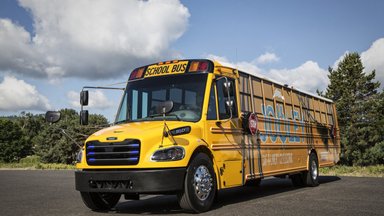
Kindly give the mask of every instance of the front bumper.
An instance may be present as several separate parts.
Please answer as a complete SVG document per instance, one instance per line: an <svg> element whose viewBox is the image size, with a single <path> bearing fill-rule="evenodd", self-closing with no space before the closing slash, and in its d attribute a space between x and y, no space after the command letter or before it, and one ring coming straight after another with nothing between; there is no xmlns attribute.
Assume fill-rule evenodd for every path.
<svg viewBox="0 0 384 216"><path fill-rule="evenodd" d="M146 194L155 193L166 193L179 191L183 189L184 178L186 172L186 168L172 168L170 169L162 169L140 170L102 170L96 171L94 170L90 171L86 170L80 171L75 171L76 190L83 192L101 192L124 193L148 193Z"/></svg>

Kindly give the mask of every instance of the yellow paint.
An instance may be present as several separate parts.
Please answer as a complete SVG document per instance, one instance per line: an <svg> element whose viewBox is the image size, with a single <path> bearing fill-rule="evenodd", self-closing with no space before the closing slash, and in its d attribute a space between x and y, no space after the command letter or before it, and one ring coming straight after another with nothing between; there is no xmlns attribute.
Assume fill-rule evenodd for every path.
<svg viewBox="0 0 384 216"><path fill-rule="evenodd" d="M313 116L324 126L308 121L302 121L290 114L292 110L302 112L307 108L295 96L305 94L261 78L245 75L236 69L225 67L216 62L212 62L214 67L212 71L208 71L208 79L205 91L201 119L197 122L167 121L167 125L171 129L187 126L191 126L191 133L175 136L177 144L185 149L185 156L181 161L159 162L151 161L152 154L157 150L173 146L173 142L170 137L166 137L162 146L163 121L146 121L116 125L99 131L89 137L86 142L96 140L103 142L120 142L126 139L137 139L141 141L140 158L138 165L122 166L91 166L86 163L84 151L82 162L77 164L77 169L141 169L164 168L187 167L195 150L199 147L205 147L211 153L219 189L227 188L241 185L247 179L293 173L308 169L307 164L308 156L311 150L316 152L321 167L334 165L339 159L340 143L338 130L335 139L330 136L329 131L324 129L333 125L338 129L336 113L335 107L332 103L307 95L308 99L317 102L308 104L315 114L319 105L318 114ZM221 76L225 76L236 80L236 94L239 117L228 120L207 120L207 114L211 85L215 85L214 79ZM249 111L257 112L258 119L258 128L261 133L270 135L265 142L260 142L260 137L243 134L240 115L242 106L240 99L243 95L249 95L250 99ZM165 75L171 75L184 76L191 61L185 60L154 64L147 67L144 78ZM272 116L264 116L260 108L262 102L275 108L280 104L284 110L285 119L278 118L276 110ZM281 139L272 140L271 135L290 137L296 136L300 141L282 143ZM279 89L285 100L273 98L274 89ZM248 85L249 93L243 94L244 85ZM108 141L107 137L116 137L116 140ZM266 127L267 123L271 123L271 127ZM289 126L289 131L283 128ZM329 110L325 105L329 105Z"/></svg>

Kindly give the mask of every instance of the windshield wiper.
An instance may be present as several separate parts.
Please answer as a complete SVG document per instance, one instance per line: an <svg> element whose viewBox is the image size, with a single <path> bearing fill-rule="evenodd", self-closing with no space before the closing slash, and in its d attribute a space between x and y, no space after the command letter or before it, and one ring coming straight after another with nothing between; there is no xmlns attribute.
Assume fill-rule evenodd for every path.
<svg viewBox="0 0 384 216"><path fill-rule="evenodd" d="M172 116L177 117L175 118L179 121L185 121L181 119L178 115L174 114L169 114L169 113L164 116ZM153 115L149 115L147 118L161 117L164 115L162 114L151 114Z"/></svg>
<svg viewBox="0 0 384 216"><path fill-rule="evenodd" d="M123 120L115 122L114 124L120 124L129 122L129 120L127 119L125 120Z"/></svg>
<svg viewBox="0 0 384 216"><path fill-rule="evenodd" d="M148 118L162 117L164 115L160 114L153 114L151 115L150 115L144 118L133 120L129 120L129 119L118 121L114 123L115 125L118 124L133 122L143 121L148 120ZM168 116L177 117L175 118L179 121L185 121L175 114L168 114L165 116Z"/></svg>

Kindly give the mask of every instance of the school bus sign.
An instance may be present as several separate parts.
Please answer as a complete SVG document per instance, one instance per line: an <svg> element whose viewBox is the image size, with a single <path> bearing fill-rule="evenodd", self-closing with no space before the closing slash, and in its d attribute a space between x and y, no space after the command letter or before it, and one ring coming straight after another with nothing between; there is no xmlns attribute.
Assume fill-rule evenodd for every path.
<svg viewBox="0 0 384 216"><path fill-rule="evenodd" d="M148 67L145 73L144 77L151 77L156 76L169 75L183 73L185 72L188 64L188 61L181 61L181 62L166 64L160 64L162 65L157 64L149 66Z"/></svg>
<svg viewBox="0 0 384 216"><path fill-rule="evenodd" d="M79 154L76 174L76 187L88 207L94 210L108 210L116 205L122 194L128 199L138 199L140 194L177 194L181 208L197 212L209 211L218 190L249 184L258 185L263 178L273 176L288 176L294 185L318 186L319 167L332 166L338 162L340 150L339 130L335 106L331 100L301 91L295 88L225 66L213 61L203 59L162 62L137 68L131 73L119 107L114 125L97 132L87 139ZM81 105L86 106L88 99L88 93L83 91L81 95ZM81 111L81 118L85 119L87 112Z"/></svg>

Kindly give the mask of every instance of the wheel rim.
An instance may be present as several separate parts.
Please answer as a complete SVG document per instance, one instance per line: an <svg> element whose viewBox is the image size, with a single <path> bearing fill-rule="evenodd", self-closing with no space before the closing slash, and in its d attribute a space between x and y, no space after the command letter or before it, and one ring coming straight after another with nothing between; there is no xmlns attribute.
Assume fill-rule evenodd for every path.
<svg viewBox="0 0 384 216"><path fill-rule="evenodd" d="M317 164L315 160L312 160L311 167L311 169L312 179L315 180L317 179L318 171Z"/></svg>
<svg viewBox="0 0 384 216"><path fill-rule="evenodd" d="M200 165L195 171L194 176L194 180L193 184L196 197L200 200L202 201L206 200L209 196L212 190L213 184L213 180L211 175L207 167L203 165Z"/></svg>

